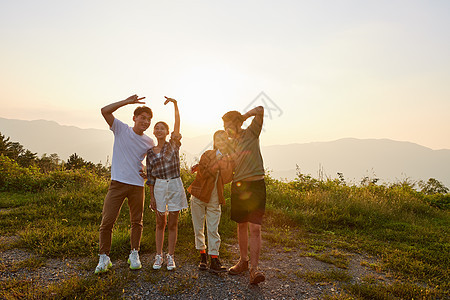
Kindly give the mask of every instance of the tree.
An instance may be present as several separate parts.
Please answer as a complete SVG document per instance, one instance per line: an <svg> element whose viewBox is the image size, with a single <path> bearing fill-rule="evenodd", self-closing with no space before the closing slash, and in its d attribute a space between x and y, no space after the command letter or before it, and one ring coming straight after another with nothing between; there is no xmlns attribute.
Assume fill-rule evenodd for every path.
<svg viewBox="0 0 450 300"><path fill-rule="evenodd" d="M46 153L45 153L41 156L42 157L37 159L37 164L41 171L46 173L47 172L54 171L60 168L60 161L59 156L55 153L49 155L48 157Z"/></svg>
<svg viewBox="0 0 450 300"><path fill-rule="evenodd" d="M6 156L7 156L7 152L10 146L11 142L8 140L10 140L9 136L7 139L4 135L2 135L0 131L0 155L2 154Z"/></svg>
<svg viewBox="0 0 450 300"><path fill-rule="evenodd" d="M434 178L429 178L427 182L425 182L421 180L418 184L421 189L421 192L425 194L431 195L432 194L445 194L449 192L449 190L446 186L436 179Z"/></svg>
<svg viewBox="0 0 450 300"><path fill-rule="evenodd" d="M27 167L35 164L37 157L37 153L34 153L29 150L24 148L19 142L10 142L10 137L6 138L5 136L0 133L0 155L4 155L17 162L21 167Z"/></svg>
<svg viewBox="0 0 450 300"><path fill-rule="evenodd" d="M110 174L110 167L106 167L101 164L102 163L95 164L89 161L86 161L81 157L74 153L69 158L65 164L65 168L68 170L73 170L78 169L85 168L101 176L109 176Z"/></svg>
<svg viewBox="0 0 450 300"><path fill-rule="evenodd" d="M6 152L8 157L16 161L17 161L17 159L25 150L23 146L20 143L16 142L11 142Z"/></svg>
<svg viewBox="0 0 450 300"><path fill-rule="evenodd" d="M43 154L40 159L37 157L37 153L34 153L29 150L24 148L19 142L11 142L9 137L3 136L0 131L0 154L16 162L20 167L27 167L35 165L39 167L40 171L45 173L57 170L67 169L68 170L73 170L85 168L101 176L110 176L110 167L104 166L101 163L95 164L89 161L86 161L81 157L75 153L70 156L67 162L61 161L58 155L55 153L49 155Z"/></svg>
<svg viewBox="0 0 450 300"><path fill-rule="evenodd" d="M66 169L72 170L73 169L80 169L85 166L86 166L86 163L83 158L82 158L75 153L71 155L67 161L66 165Z"/></svg>
<svg viewBox="0 0 450 300"><path fill-rule="evenodd" d="M36 164L37 154L38 153L33 153L29 150L28 149L24 151L17 157L17 159L16 160L19 165L23 167L28 167Z"/></svg>

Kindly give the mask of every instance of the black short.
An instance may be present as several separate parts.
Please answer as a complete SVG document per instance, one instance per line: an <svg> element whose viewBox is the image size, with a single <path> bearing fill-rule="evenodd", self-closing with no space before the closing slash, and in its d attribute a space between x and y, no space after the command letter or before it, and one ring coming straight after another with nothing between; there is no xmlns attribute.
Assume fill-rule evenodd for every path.
<svg viewBox="0 0 450 300"><path fill-rule="evenodd" d="M265 212L266 196L266 187L264 179L254 181L241 181L233 182L231 188L231 220L240 223L248 222L256 224L261 224Z"/></svg>

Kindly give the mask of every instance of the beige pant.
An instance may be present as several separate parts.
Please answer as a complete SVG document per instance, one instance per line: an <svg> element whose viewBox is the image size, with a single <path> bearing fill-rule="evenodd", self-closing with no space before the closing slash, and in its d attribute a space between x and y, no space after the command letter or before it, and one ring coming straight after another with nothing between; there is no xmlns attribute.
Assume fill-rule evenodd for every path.
<svg viewBox="0 0 450 300"><path fill-rule="evenodd" d="M195 237L195 245L197 250L206 250L204 228L206 218L208 245L208 255L219 255L220 242L221 242L218 230L221 214L221 208L217 194L217 192L213 193L209 203L205 203L194 196L191 196L190 204Z"/></svg>
<svg viewBox="0 0 450 300"><path fill-rule="evenodd" d="M131 227L131 249L139 250L143 226L144 196L144 187L131 185L112 180L104 201L102 216L102 220L99 233L99 253L109 255L112 238L112 230L115 222L118 217L125 198L128 198L128 204L130 213Z"/></svg>

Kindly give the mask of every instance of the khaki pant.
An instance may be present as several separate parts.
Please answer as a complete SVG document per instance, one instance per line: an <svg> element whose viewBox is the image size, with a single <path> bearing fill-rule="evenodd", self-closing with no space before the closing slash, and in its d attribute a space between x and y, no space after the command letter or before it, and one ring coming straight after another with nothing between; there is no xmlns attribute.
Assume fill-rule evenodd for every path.
<svg viewBox="0 0 450 300"><path fill-rule="evenodd" d="M195 245L197 250L206 250L204 228L206 218L208 244L208 255L219 255L219 251L221 239L218 230L221 214L221 208L217 194L218 193L213 193L209 203L206 203L191 195L191 211L194 230L195 238Z"/></svg>
<svg viewBox="0 0 450 300"><path fill-rule="evenodd" d="M118 217L125 198L128 198L128 204L130 213L131 227L131 249L139 250L143 226L144 194L144 187L127 184L112 180L104 201L102 216L102 220L99 232L99 253L109 255L111 247L112 235L112 231L114 224Z"/></svg>

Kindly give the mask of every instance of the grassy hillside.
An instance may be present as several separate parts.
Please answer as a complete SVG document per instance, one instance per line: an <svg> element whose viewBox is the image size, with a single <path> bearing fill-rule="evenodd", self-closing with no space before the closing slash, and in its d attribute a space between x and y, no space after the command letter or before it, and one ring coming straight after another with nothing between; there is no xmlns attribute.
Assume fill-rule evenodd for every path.
<svg viewBox="0 0 450 300"><path fill-rule="evenodd" d="M357 298L368 299L403 298L428 299L449 297L450 267L449 212L450 194L426 194L414 190L408 182L380 185L365 179L360 185L347 185L343 178L332 180L317 180L299 173L295 181L281 182L266 176L267 188L267 213L263 227L265 240L282 246L287 249L301 243L304 255L328 262L346 270L346 260L339 250L370 254L379 258L380 264L370 266L394 274L395 282L387 284L367 279L362 283L344 282L345 299ZM33 252L39 259L32 259L20 267L32 268L42 263L41 259L85 257L90 258L85 269L94 270L97 261L98 235L103 200L108 186L108 180L87 170L56 171L44 174L34 167L24 168L4 158L0 162L0 237L18 236L14 243L0 245L2 251L13 248L25 248ZM104 276L75 277L45 289L35 285L31 282L2 278L0 282L0 298L8 299L33 297L74 298L118 297L123 288L131 278L113 272ZM180 215L176 256L189 260L197 260L190 255L195 251L190 211L186 211ZM124 205L114 230L111 257L126 257L129 252L129 227L128 206ZM224 191L228 203L223 208L220 232L223 240L221 254L225 260L229 255L226 244L235 242L235 224L229 220L229 184ZM153 253L155 248L154 238L155 218L147 207L144 213L144 230L140 253ZM193 176L183 167L182 178L186 188L192 182ZM312 275L298 272L298 277L308 280ZM6 266L0 259L0 273Z"/></svg>

